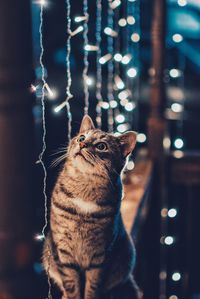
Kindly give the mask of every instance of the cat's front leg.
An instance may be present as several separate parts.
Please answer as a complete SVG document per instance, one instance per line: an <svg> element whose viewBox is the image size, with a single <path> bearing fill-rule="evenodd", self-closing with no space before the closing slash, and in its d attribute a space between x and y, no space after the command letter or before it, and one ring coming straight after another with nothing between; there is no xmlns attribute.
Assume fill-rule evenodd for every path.
<svg viewBox="0 0 200 299"><path fill-rule="evenodd" d="M81 299L81 290L80 283L81 285L80 279L80 275L78 271L74 269L67 268L63 268L65 269L62 269L62 279L63 285L62 292L63 290L63 295L62 299Z"/></svg>
<svg viewBox="0 0 200 299"><path fill-rule="evenodd" d="M86 271L86 281L85 288L84 299L99 299L100 297L100 292L102 287L103 273L103 269L101 268L94 268Z"/></svg>

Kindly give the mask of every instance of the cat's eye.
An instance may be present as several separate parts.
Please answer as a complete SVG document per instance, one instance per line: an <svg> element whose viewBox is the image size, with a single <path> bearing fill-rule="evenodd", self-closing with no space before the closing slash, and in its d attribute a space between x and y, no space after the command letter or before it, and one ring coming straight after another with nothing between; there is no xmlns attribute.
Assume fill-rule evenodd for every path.
<svg viewBox="0 0 200 299"><path fill-rule="evenodd" d="M78 142L83 142L85 140L85 136L83 135L82 135L78 138Z"/></svg>
<svg viewBox="0 0 200 299"><path fill-rule="evenodd" d="M106 143L102 142L101 142L97 144L96 147L99 151L104 151L108 149L106 148L108 148Z"/></svg>

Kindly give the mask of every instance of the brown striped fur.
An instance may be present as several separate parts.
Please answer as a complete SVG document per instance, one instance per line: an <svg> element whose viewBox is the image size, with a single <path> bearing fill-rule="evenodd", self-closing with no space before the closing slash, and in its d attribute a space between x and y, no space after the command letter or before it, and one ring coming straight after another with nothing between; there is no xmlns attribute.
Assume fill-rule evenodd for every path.
<svg viewBox="0 0 200 299"><path fill-rule="evenodd" d="M70 143L67 154L67 158L63 169L59 176L52 195L50 225L50 232L45 241L43 255L43 264L51 279L56 283L63 293L62 299L100 299L110 292L115 299L119 294L119 288L129 290L128 294L123 293L123 299L137 298L137 290L133 280L132 273L135 262L135 250L132 241L125 231L121 218L120 209L122 187L120 178L120 174L125 164L126 158L133 150L136 140L135 132L129 132L118 137L94 128L93 123L89 116L85 116L82 121L80 132Z"/></svg>

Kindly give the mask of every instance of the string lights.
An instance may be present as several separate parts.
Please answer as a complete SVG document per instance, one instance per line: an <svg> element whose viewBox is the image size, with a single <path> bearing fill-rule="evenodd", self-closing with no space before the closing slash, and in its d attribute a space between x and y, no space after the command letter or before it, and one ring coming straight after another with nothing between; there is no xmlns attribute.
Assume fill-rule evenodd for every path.
<svg viewBox="0 0 200 299"><path fill-rule="evenodd" d="M89 104L89 91L87 82L89 65L88 56L88 51L94 50L97 51L97 46L88 45L88 23L89 19L88 8L88 0L83 0L83 14L85 18L84 23L83 40L84 38L84 67L82 77L83 77L84 95L85 105L84 110L84 114L88 114Z"/></svg>

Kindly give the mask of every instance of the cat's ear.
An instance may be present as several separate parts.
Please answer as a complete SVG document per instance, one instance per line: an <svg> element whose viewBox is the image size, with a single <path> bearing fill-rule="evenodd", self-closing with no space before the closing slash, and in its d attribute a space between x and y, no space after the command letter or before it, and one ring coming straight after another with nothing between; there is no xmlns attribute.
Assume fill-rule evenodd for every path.
<svg viewBox="0 0 200 299"><path fill-rule="evenodd" d="M118 137L117 138L119 139L121 146L122 152L124 157L126 157L132 152L135 147L136 143L137 133L133 131L129 131L125 133Z"/></svg>
<svg viewBox="0 0 200 299"><path fill-rule="evenodd" d="M91 118L87 115L85 115L82 120L79 133L83 133L83 132L95 129L94 123L93 122Z"/></svg>

